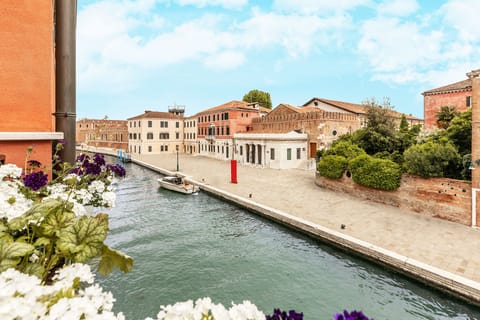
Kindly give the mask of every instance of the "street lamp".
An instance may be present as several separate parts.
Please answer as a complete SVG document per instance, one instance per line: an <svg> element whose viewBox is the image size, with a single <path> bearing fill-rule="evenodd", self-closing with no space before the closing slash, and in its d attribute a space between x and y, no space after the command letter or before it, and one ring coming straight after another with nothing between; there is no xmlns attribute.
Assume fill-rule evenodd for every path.
<svg viewBox="0 0 480 320"><path fill-rule="evenodd" d="M176 170L178 173L179 169L179 145L176 145Z"/></svg>

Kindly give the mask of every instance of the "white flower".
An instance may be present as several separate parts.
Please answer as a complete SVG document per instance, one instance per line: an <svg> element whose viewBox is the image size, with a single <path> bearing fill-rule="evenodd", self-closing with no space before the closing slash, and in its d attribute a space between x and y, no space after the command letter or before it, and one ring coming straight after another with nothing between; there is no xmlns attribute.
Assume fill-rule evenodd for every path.
<svg viewBox="0 0 480 320"><path fill-rule="evenodd" d="M102 195L102 200L103 200L102 204L106 207L111 208L115 207L116 194L113 192L104 192Z"/></svg>
<svg viewBox="0 0 480 320"><path fill-rule="evenodd" d="M100 193L104 192L105 188L105 183L99 180L95 180L91 182L91 183L88 187L88 191L92 193Z"/></svg>
<svg viewBox="0 0 480 320"><path fill-rule="evenodd" d="M23 194L19 193L18 184L14 182L8 181L0 181L0 219L5 217L9 221L14 218L18 217L22 215L32 207L33 201L25 198Z"/></svg>
<svg viewBox="0 0 480 320"><path fill-rule="evenodd" d="M256 306L249 301L243 301L243 303L242 304L236 305L232 302L232 306L229 310L229 314L231 319L238 320L260 320L260 319L264 320L265 316L262 312L258 310Z"/></svg>
<svg viewBox="0 0 480 320"><path fill-rule="evenodd" d="M6 164L4 165L0 165L0 180L2 180L6 177L17 178L21 177L22 169L18 167L14 164Z"/></svg>

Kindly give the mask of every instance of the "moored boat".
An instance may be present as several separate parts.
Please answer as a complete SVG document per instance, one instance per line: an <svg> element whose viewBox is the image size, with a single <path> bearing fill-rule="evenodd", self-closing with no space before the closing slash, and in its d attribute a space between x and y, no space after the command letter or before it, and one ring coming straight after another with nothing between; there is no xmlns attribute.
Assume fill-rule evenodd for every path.
<svg viewBox="0 0 480 320"><path fill-rule="evenodd" d="M169 190L179 192L185 194L190 194L195 193L199 191L199 187L195 185L189 183L185 181L182 177L172 176L165 176L165 177L157 179L161 187Z"/></svg>

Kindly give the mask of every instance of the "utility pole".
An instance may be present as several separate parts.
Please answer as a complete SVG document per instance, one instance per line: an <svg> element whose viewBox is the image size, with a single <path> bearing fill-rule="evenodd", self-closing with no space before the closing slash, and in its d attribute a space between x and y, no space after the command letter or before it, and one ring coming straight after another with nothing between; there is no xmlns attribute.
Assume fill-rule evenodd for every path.
<svg viewBox="0 0 480 320"><path fill-rule="evenodd" d="M74 163L75 159L76 119L76 28L77 0L55 0L55 58L56 62L55 81L56 84L55 95L56 102L55 119L56 132L64 132L65 147L59 153L60 158L64 161Z"/></svg>

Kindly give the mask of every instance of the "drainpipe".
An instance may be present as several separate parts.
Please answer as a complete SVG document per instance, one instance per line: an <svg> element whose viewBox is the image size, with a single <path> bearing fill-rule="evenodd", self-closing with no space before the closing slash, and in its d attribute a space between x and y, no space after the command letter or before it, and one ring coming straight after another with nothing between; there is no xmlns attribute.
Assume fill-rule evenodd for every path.
<svg viewBox="0 0 480 320"><path fill-rule="evenodd" d="M75 159L76 119L76 26L77 0L55 0L55 60L56 68L55 81L56 85L55 92L56 105L55 112L55 121L56 131L64 133L65 144L64 149L60 151L59 155L62 160L67 162L74 163Z"/></svg>

